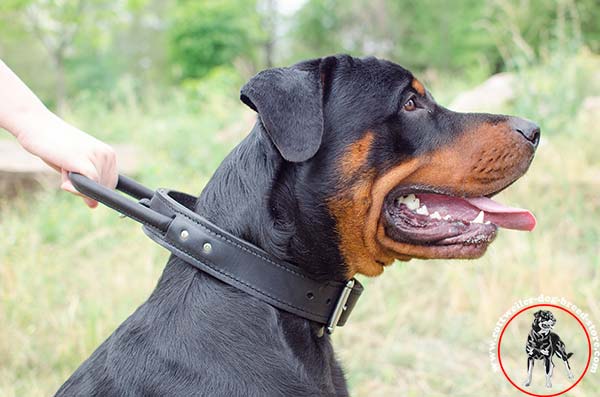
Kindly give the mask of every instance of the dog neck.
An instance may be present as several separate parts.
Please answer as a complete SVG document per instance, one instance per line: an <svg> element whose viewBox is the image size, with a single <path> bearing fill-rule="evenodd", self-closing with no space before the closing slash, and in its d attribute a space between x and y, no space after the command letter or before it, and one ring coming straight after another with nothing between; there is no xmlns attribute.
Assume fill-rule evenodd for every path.
<svg viewBox="0 0 600 397"><path fill-rule="evenodd" d="M238 237L255 245L281 260L290 262L302 268L321 280L344 280L345 268L336 245L322 236L334 236L333 225L329 215L318 202L319 197L309 197L316 202L299 204L300 196L297 185L302 183L302 177L310 172L309 165L285 162L269 139L261 123L257 122L251 132L223 161L199 197L196 207L196 212Z"/></svg>

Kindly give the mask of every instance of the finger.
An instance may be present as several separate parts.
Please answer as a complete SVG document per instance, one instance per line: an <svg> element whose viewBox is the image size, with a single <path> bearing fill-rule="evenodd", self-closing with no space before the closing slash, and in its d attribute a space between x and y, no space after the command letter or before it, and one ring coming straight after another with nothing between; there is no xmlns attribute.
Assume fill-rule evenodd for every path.
<svg viewBox="0 0 600 397"><path fill-rule="evenodd" d="M93 161L95 167L99 175L99 182L103 185L107 187L112 189L116 186L118 178L117 167L117 162L116 155L113 149L109 146L105 146L97 156L95 156L95 161Z"/></svg>
<svg viewBox="0 0 600 397"><path fill-rule="evenodd" d="M60 173L62 168L54 164L43 159L42 159L47 165L56 171Z"/></svg>
<svg viewBox="0 0 600 397"><path fill-rule="evenodd" d="M81 164L80 164L75 168L68 170L73 171L79 173L96 182L100 182L100 176L96 167L94 163L90 160L87 160Z"/></svg>
<svg viewBox="0 0 600 397"><path fill-rule="evenodd" d="M74 194L78 196L82 197L86 205L91 208L97 208L98 202L85 196L76 190L72 183L68 178L68 174L66 170L61 170L61 179L62 177L61 189Z"/></svg>
<svg viewBox="0 0 600 397"><path fill-rule="evenodd" d="M68 176L68 172L65 169L61 170L61 189L65 190L66 191L77 195L82 196L75 188L71 182Z"/></svg>
<svg viewBox="0 0 600 397"><path fill-rule="evenodd" d="M89 198L84 196L83 199L85 203L89 208L93 209L97 207L98 206L98 202Z"/></svg>
<svg viewBox="0 0 600 397"><path fill-rule="evenodd" d="M108 164L107 163L105 168L100 171L100 183L109 188L113 190L116 186L118 181L118 174L117 170L116 163L112 162Z"/></svg>
<svg viewBox="0 0 600 397"><path fill-rule="evenodd" d="M114 161L112 162L112 166L110 171L109 176L108 186L114 189L117 186L119 173L118 172L118 163L115 155Z"/></svg>
<svg viewBox="0 0 600 397"><path fill-rule="evenodd" d="M84 201L87 206L91 208L96 208L98 204L97 201L94 200L87 197L76 190L70 181L67 181L62 184L61 185L61 189L74 194L81 197Z"/></svg>
<svg viewBox="0 0 600 397"><path fill-rule="evenodd" d="M61 189L73 194L81 196L84 196L79 192L78 192L69 180L67 180L60 185Z"/></svg>

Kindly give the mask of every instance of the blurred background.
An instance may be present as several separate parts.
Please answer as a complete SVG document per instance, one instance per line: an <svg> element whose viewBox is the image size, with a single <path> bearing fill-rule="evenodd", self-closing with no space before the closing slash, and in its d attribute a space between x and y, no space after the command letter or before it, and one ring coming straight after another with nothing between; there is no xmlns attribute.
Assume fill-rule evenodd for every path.
<svg viewBox="0 0 600 397"><path fill-rule="evenodd" d="M0 56L51 108L70 122L101 139L129 149L120 159L130 174L151 187L163 186L198 193L228 151L248 132L256 116L238 101L239 88L253 74L266 67L288 65L304 59L336 53L385 57L411 69L441 103L454 109L509 113L538 121L544 137L529 173L501 196L505 203L532 209L540 222L533 234L503 230L484 258L474 261L416 261L395 264L379 278L366 280L366 292L350 323L333 336L354 396L516 396L521 395L489 366L488 345L497 320L518 299L542 294L563 296L588 311L600 327L600 35L600 5L597 0L465 0L461 1L309 0L215 0L193 1L127 0L4 0L0 1ZM0 160L0 396L50 396L87 356L148 296L161 273L168 254L144 236L135 222L123 220L106 208L89 211L78 198L59 191L42 168L14 170L7 150ZM568 396L594 396L600 388L600 374L590 374ZM580 371L586 357L576 352L571 364ZM9 134L0 134L0 144L15 145ZM543 377L540 364L533 380L541 384ZM529 325L517 329L525 341Z"/></svg>

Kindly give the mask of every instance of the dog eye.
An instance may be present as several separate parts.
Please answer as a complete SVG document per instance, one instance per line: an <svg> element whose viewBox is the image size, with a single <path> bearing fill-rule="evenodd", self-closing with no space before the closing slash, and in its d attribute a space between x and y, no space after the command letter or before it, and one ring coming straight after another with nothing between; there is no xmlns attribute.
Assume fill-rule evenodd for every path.
<svg viewBox="0 0 600 397"><path fill-rule="evenodd" d="M410 99L404 104L403 109L406 111L412 111L416 109L416 106L413 99Z"/></svg>

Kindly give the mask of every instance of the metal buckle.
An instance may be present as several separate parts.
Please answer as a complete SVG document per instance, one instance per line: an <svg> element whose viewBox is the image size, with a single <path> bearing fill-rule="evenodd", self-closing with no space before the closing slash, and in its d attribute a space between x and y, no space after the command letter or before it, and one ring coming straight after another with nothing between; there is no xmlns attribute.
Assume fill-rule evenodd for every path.
<svg viewBox="0 0 600 397"><path fill-rule="evenodd" d="M346 284L339 297L335 307L328 321L326 329L328 334L332 334L336 327L343 312L347 309L346 304L352 291L355 284L355 280L351 278Z"/></svg>

